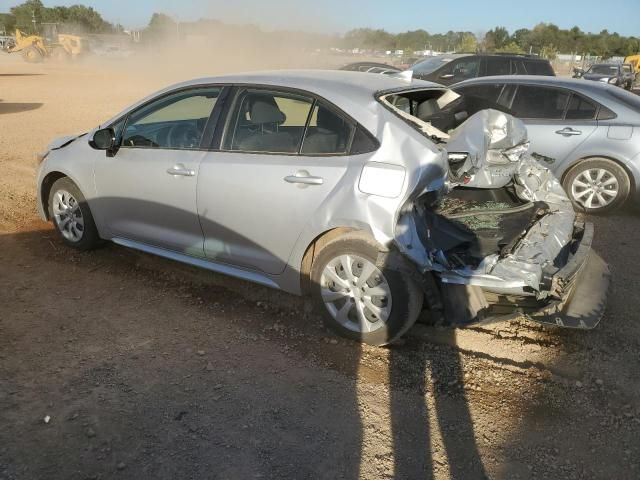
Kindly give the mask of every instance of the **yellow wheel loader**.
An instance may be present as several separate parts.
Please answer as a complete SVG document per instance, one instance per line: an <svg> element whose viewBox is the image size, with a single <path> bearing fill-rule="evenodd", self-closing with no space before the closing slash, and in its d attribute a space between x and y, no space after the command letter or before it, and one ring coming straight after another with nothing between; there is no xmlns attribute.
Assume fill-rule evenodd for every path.
<svg viewBox="0 0 640 480"><path fill-rule="evenodd" d="M58 33L56 24L42 24L45 34L43 35L28 35L20 30L16 30L15 35L15 44L11 46L6 50L10 53L15 53L20 52L24 60L30 63L37 63L49 58L60 61L78 57L87 51L86 42L84 38L76 35L62 34Z"/></svg>

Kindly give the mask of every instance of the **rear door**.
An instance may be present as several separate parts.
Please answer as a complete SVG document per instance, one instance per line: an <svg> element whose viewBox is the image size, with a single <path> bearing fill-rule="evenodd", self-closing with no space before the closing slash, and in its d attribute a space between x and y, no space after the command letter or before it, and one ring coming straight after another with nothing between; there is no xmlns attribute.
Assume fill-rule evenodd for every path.
<svg viewBox="0 0 640 480"><path fill-rule="evenodd" d="M271 274L283 273L297 240L304 228L313 218L315 213L345 174L349 163L348 151L355 126L339 112L305 94L273 89L243 87L238 90L228 114L220 150L208 153L200 166L198 186L198 209L205 238L204 247L206 256L212 260Z"/></svg>
<svg viewBox="0 0 640 480"><path fill-rule="evenodd" d="M582 96L565 89L533 85L507 85L500 98L500 102L512 111L513 115L523 120L527 127L529 137L531 144L530 150L537 159L542 161L553 170L567 159L573 151L595 131L597 127L596 115L598 106L588 99Z"/></svg>

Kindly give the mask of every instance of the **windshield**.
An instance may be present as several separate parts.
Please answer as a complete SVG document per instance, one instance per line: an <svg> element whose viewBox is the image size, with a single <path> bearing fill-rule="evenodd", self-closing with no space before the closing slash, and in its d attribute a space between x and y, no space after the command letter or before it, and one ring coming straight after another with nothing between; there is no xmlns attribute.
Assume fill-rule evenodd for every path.
<svg viewBox="0 0 640 480"><path fill-rule="evenodd" d="M618 71L618 65L594 65L585 73L589 74L608 75L617 75Z"/></svg>
<svg viewBox="0 0 640 480"><path fill-rule="evenodd" d="M428 74L436 70L441 66L455 59L451 57L435 56L437 57L431 57L425 60L416 63L408 69L413 71L417 74Z"/></svg>

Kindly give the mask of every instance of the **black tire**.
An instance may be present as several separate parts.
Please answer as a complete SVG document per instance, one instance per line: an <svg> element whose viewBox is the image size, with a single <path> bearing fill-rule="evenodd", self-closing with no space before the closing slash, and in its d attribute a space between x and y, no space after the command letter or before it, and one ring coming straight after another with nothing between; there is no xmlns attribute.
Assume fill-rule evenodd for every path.
<svg viewBox="0 0 640 480"><path fill-rule="evenodd" d="M92 214L84 196L75 183L67 177L63 177L54 182L50 190L48 200L48 210L49 216L57 232L65 244L78 250L84 251L94 249L100 246L101 242ZM81 219L83 223L81 236L77 241L69 238L68 230L66 235L61 228L56 217L54 203L58 201L56 195L63 191L69 193L75 201L73 203L78 205L81 215ZM80 226L76 231L80 232ZM76 218L78 217L76 212Z"/></svg>
<svg viewBox="0 0 640 480"><path fill-rule="evenodd" d="M311 281L311 291L316 308L322 313L325 325L338 335L357 341L378 346L388 344L401 337L416 321L421 311L423 300L423 294L417 283L404 274L392 268L388 264L389 254L382 251L380 245L364 233L355 232L346 234L328 243L315 258L313 262L310 275ZM391 308L387 321L382 323L377 330L370 332L363 332L348 328L336 320L325 304L322 295L322 277L324 269L333 260L342 255L348 255L357 256L369 261L379 269L387 283L391 294Z"/></svg>
<svg viewBox="0 0 640 480"><path fill-rule="evenodd" d="M629 196L631 185L630 179L624 168L614 161L604 158L598 158L583 159L567 173L563 181L563 186L574 206L577 210L591 214L603 214L612 212L622 206L626 201ZM603 206L595 206L590 208L583 204L576 196L572 187L575 181L581 174L590 170L601 170L605 170L607 174L613 177L617 180L618 188L618 194L611 202Z"/></svg>
<svg viewBox="0 0 640 480"><path fill-rule="evenodd" d="M21 53L24 60L29 63L39 63L43 61L43 56L39 50L35 47L31 46L24 49Z"/></svg>

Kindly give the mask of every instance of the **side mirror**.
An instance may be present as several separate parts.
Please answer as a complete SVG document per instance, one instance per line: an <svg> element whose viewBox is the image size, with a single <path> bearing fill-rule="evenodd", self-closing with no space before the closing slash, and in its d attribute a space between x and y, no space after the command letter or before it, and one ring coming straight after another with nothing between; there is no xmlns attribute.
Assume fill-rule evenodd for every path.
<svg viewBox="0 0 640 480"><path fill-rule="evenodd" d="M103 129L98 130L94 133L93 137L89 142L91 147L97 150L106 150L107 154L114 153L116 145L116 139L115 132L112 128L108 127Z"/></svg>

